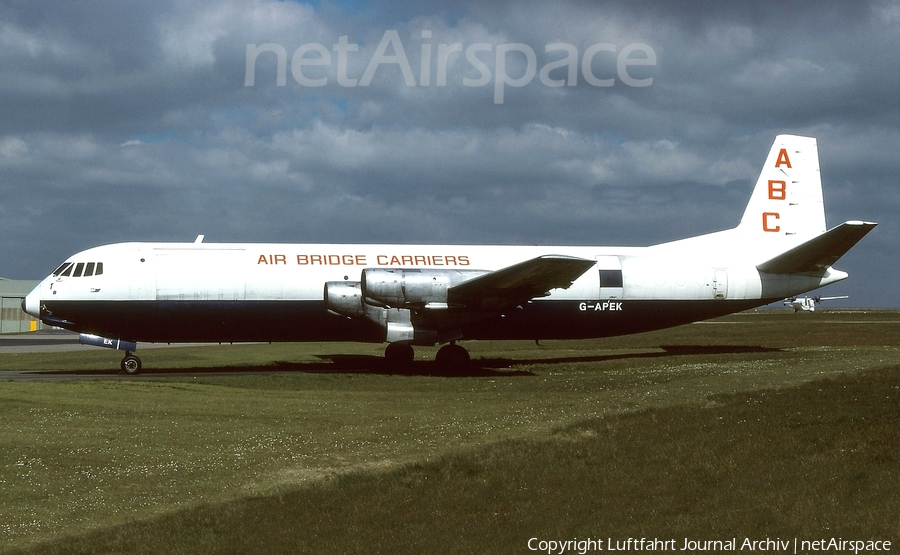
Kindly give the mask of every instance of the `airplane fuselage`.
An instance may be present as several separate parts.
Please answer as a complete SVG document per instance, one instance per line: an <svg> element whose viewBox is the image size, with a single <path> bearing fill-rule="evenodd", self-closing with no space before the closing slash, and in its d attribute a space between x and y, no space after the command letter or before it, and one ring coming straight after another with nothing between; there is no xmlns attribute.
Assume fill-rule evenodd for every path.
<svg viewBox="0 0 900 555"><path fill-rule="evenodd" d="M487 273L549 253L596 261L595 268L586 271L566 289L552 289L547 296L499 310L486 319L464 319L452 339L541 339L602 337L641 332L719 316L765 304L831 282L820 277L787 280L764 287L765 280L753 265L740 266L724 257L705 261L687 253L643 248L479 246L147 243L124 243L88 249L70 258L72 273L47 277L25 303L40 303L40 307L25 307L49 322L84 333L151 342L332 341L386 341L385 330L369 321L329 312L324 295L325 283L358 282L363 271L378 268L440 273L448 271ZM420 306L415 311L424 317L445 313L453 308ZM100 275L83 276L90 263L103 266ZM72 275L79 264L84 264L79 278Z"/></svg>

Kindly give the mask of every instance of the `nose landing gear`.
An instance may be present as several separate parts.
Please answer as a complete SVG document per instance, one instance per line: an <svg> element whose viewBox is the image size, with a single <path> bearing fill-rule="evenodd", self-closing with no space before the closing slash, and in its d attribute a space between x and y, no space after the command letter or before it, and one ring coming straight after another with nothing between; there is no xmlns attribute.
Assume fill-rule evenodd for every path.
<svg viewBox="0 0 900 555"><path fill-rule="evenodd" d="M131 352L137 349L137 343L134 341L108 338L91 334L83 333L79 335L79 343L89 345L100 347L125 351L125 355L120 364L121 371L129 375L133 375L137 374L141 371L142 365L141 360Z"/></svg>
<svg viewBox="0 0 900 555"><path fill-rule="evenodd" d="M142 366L141 359L130 352L126 351L126 356L121 360L120 367L125 374L134 375L140 373Z"/></svg>

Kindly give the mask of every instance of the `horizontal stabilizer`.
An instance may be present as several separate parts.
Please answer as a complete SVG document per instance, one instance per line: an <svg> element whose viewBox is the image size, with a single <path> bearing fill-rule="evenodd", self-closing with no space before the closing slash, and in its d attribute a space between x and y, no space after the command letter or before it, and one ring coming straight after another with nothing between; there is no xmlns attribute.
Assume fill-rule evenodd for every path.
<svg viewBox="0 0 900 555"><path fill-rule="evenodd" d="M831 266L842 256L877 225L876 223L855 221L850 221L828 231L757 266L758 271L775 274L814 273L820 272Z"/></svg>
<svg viewBox="0 0 900 555"><path fill-rule="evenodd" d="M568 288L579 277L591 267L595 265L596 261L576 257L557 255L548 255L539 257L492 272L457 285L448 290L448 304L453 305L462 305L471 309L492 310L513 307L537 297L545 297L550 290L558 288Z"/></svg>

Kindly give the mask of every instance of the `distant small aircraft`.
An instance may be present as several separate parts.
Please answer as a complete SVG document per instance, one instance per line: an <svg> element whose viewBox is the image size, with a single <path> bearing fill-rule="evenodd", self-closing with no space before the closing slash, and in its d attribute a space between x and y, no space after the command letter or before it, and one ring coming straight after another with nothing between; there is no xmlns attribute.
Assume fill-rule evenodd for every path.
<svg viewBox="0 0 900 555"><path fill-rule="evenodd" d="M840 296L834 296L824 297L820 296L812 297L807 296L801 297L792 297L784 300L784 305L792 307L796 313L801 311L814 312L816 305L824 301L849 298L848 294Z"/></svg>
<svg viewBox="0 0 900 555"><path fill-rule="evenodd" d="M388 343L384 357L400 365L413 361L413 345L444 345L436 354L437 365L450 369L466 364L470 357L458 340L522 340L595 338L644 332L712 318L776 302L846 279L848 274L831 266L877 225L869 221L848 221L828 230L826 224L817 147L815 138L779 135L772 146L739 224L731 229L645 247L570 246L542 247L469 245L290 244L204 244L202 235L193 243L123 243L92 248L73 255L26 296L21 308L46 324L79 332L83 343L126 351L120 367L129 375L141 371L141 360L132 354L139 342L361 341ZM418 235L413 222L401 220L390 224L406 228L411 239Z"/></svg>

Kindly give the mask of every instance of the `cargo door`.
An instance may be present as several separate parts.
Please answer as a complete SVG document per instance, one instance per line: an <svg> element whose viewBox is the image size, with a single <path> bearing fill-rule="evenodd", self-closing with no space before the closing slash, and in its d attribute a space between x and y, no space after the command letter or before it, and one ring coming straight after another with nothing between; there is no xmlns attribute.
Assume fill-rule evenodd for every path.
<svg viewBox="0 0 900 555"><path fill-rule="evenodd" d="M605 255L596 257L599 274L599 299L619 299L623 298L623 287L624 287L621 261L618 256L608 256Z"/></svg>

